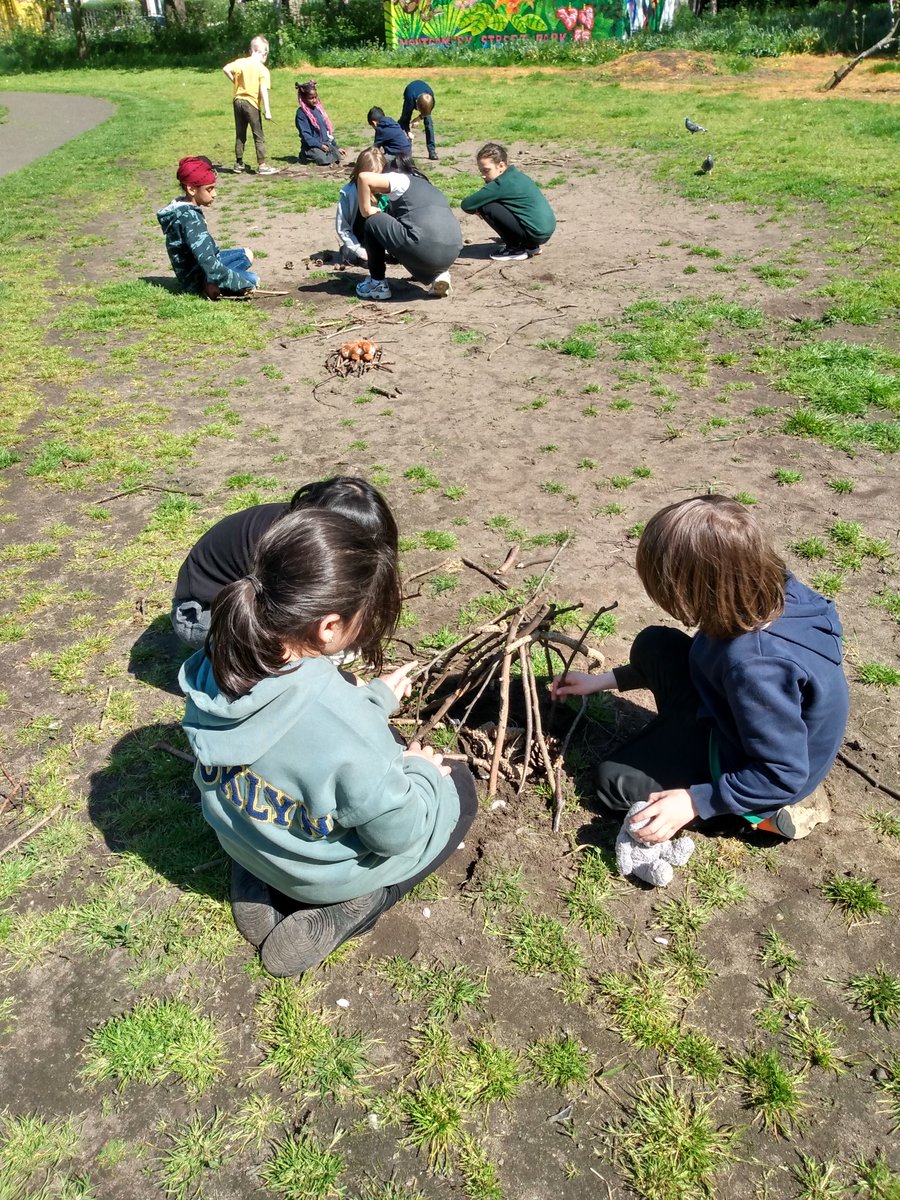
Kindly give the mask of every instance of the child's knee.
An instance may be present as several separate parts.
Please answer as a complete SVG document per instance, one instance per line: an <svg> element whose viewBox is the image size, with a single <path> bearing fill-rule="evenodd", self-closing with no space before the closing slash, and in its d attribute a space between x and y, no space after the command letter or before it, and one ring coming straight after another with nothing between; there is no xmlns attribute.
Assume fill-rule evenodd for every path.
<svg viewBox="0 0 900 1200"><path fill-rule="evenodd" d="M662 656L668 658L680 652L687 656L690 650L691 640L687 634L679 630L662 626L649 626L638 633L633 642L630 654L630 662L637 667L640 662L655 662Z"/></svg>
<svg viewBox="0 0 900 1200"><path fill-rule="evenodd" d="M247 259L249 265L253 263L254 259L254 252L248 248L243 248L243 252Z"/></svg>

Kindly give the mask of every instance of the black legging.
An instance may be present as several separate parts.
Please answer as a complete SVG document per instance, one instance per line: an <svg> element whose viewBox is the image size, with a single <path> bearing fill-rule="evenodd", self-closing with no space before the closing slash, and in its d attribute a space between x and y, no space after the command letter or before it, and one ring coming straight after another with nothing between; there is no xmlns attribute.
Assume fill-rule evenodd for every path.
<svg viewBox="0 0 900 1200"><path fill-rule="evenodd" d="M531 234L508 207L498 200L487 204L477 210L480 217L498 234L510 250L536 250L542 243Z"/></svg>
<svg viewBox="0 0 900 1200"><path fill-rule="evenodd" d="M709 730L697 720L699 697L690 679L688 660L692 639L680 630L657 626L645 628L634 640L628 665L614 669L618 691L646 688L652 691L659 713L643 731L619 748L596 769L597 795L602 807L615 814L627 811L634 803L647 800L651 792L680 788L712 781L709 759Z"/></svg>

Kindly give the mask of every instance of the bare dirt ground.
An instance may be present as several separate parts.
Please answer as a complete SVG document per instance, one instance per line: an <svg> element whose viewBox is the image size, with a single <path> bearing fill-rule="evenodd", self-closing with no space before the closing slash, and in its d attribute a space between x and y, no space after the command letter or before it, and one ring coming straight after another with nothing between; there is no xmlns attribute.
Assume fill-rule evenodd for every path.
<svg viewBox="0 0 900 1200"><path fill-rule="evenodd" d="M783 415L797 403L754 370L754 350L796 342L795 326L825 311L816 289L833 274L815 211L801 221L663 194L640 157L628 152L586 157L556 148L516 146L514 160L548 187L560 228L541 256L522 264L495 265L482 223L463 216L466 246L453 271L452 297L439 301L389 267L391 302L359 305L352 296L360 272L307 268L305 256L335 244L330 209L285 219L251 202L265 181L240 177L229 185L263 272L263 285L289 295L255 300L272 315L267 348L232 361L224 352L220 370L184 388L165 428L177 434L196 429L207 393L240 375L253 381L227 395L240 420L234 438L203 443L193 464L159 482L191 491L211 521L223 511L223 480L244 470L279 479L283 493L304 481L339 472L373 476L385 489L405 536L440 530L458 539L451 552L412 549L404 556L406 574L441 568L458 586L435 595L426 577L408 606L416 623L400 633L410 642L454 622L461 604L487 587L458 561L462 555L494 568L506 553L511 524L531 535L573 534L555 572L554 595L592 610L617 599L619 628L602 646L610 663L620 662L639 629L659 618L634 575L635 528L662 505L697 492L750 493L778 548L805 579L812 568L790 550L797 538L825 535L836 519L860 522L867 535L897 548L896 466L872 448L850 455L781 432ZM585 956L589 993L585 1004L566 1003L556 980L519 973L475 897L496 869L520 866L530 908L565 918L562 896L577 871L576 843L610 843L582 789L555 839L539 796L481 813L462 853L448 865L441 895L400 905L345 960L321 974L318 1000L342 1025L374 1039L375 1093L408 1084L410 1037L422 1015L372 970L391 954L488 973L491 998L459 1024L522 1052L537 1039L569 1031L591 1053L599 1081L585 1091L534 1086L476 1130L511 1200L630 1195L610 1148L609 1125L632 1111L635 1088L671 1065L624 1040L597 988L600 975L660 959L668 936L655 892L618 883L610 901L618 932L592 941L572 923L570 932ZM813 1003L817 1023L831 1027L846 1056L841 1075L798 1065L804 1100L802 1122L787 1139L764 1130L732 1073L710 1092L717 1125L740 1127L739 1163L716 1178L720 1200L797 1196L797 1152L842 1162L886 1152L899 1167L890 1118L871 1072L900 1051L897 1031L871 1024L847 999L846 980L881 963L896 971L900 956L896 917L897 839L876 838L863 813L896 805L840 763L827 781L835 816L808 842L780 846L732 827L722 843L748 892L739 904L715 912L698 937L714 975L702 993L678 1012L686 1027L703 1029L729 1060L751 1047L785 1042L762 1031L752 1014L764 1004L759 935L777 927L801 959L790 986ZM264 985L241 947L219 968L173 976L222 1021L229 1064L224 1078L197 1103L176 1086L83 1089L83 1047L91 1028L134 1003L127 943L90 958L63 943L35 965L2 980L22 1014L5 1041L0 1090L9 1110L76 1116L89 1162L114 1137L134 1147L118 1165L91 1165L93 1194L112 1200L159 1195L160 1123L233 1111L261 1054L249 1013ZM269 1075L251 1085L287 1104L290 1129L310 1128L326 1141L337 1123L348 1131L340 1145L354 1189L370 1174L442 1198L464 1195L458 1179L436 1178L393 1126L365 1120L373 1101L341 1106L278 1083ZM764 312L760 329L712 328L699 371L624 361L613 338L627 306L648 297L662 303L715 296ZM174 730L170 698L157 684L181 657L163 630L169 580L159 579L117 624L106 662L127 663L137 635L155 649L156 687L132 678L143 724L168 705L163 722ZM867 559L839 594L851 678L859 661L897 662L898 625L869 601L889 579L891 564ZM873 774L897 788L898 709L889 692L854 681L847 753ZM6 646L1 659L17 725L49 713L67 730L97 717L95 700L48 689L19 647ZM53 495L15 468L3 497L19 528L52 519L79 523L79 507L103 495ZM850 930L819 890L826 879L845 872L881 882L890 915ZM392 369L338 381L323 366L337 341L361 336L378 340ZM103 770L112 747L105 733L71 765L97 822L116 794ZM204 1173L203 1194L211 1198L259 1195L258 1155L249 1152ZM146 523L159 497L145 492L115 500L103 534L110 547L123 548ZM33 895L37 910L77 897L110 859L99 844L63 882ZM102 229L111 244L86 270L102 278L130 236L130 214ZM79 583L102 597L130 600L99 566L78 562ZM786 259L797 280L785 290L769 287L751 269ZM810 79L772 63L772 93L799 95ZM143 269L150 277L168 274L161 244L147 225ZM584 360L552 348L580 326L597 355ZM10 774L23 775L37 751L8 746ZM609 68L628 83L654 84L628 58ZM34 579L66 580L66 556L38 567ZM190 804L190 767L175 763L172 788ZM827 337L864 342L872 331L838 324ZM539 571L555 549L538 543L521 555ZM616 735L616 727L587 736L582 749L597 753ZM777 468L797 469L803 479L784 487L772 479ZM574 1124L547 1120L574 1098ZM455 147L455 162L468 168L476 143ZM835 478L852 478L853 492L839 495L826 485ZM128 389L105 368L92 384ZM622 704L618 729L633 726L635 713ZM438 485L404 474L424 466ZM227 208L210 223L236 228ZM163 397L172 380L147 378ZM286 332L302 318L310 332ZM441 163L437 183L456 167Z"/></svg>

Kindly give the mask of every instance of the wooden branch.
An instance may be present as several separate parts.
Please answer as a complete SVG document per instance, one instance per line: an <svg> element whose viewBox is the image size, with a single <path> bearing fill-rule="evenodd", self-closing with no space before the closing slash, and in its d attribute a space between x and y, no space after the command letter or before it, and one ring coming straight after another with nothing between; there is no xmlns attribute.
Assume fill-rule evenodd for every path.
<svg viewBox="0 0 900 1200"><path fill-rule="evenodd" d="M0 850L0 857L11 851L27 840L47 824L61 811L62 804L56 806L53 810L28 830Z"/></svg>
<svg viewBox="0 0 900 1200"><path fill-rule="evenodd" d="M898 40L898 34L900 34L900 13L898 13L893 25L887 35L859 55L849 63L839 70L834 72L832 78L825 87L826 91L835 89L855 68L858 64L879 51L886 48Z"/></svg>
<svg viewBox="0 0 900 1200"><path fill-rule="evenodd" d="M471 560L466 558L462 558L463 565L479 573L493 583L502 591L508 591L510 585L495 573L485 568Z"/></svg>
<svg viewBox="0 0 900 1200"><path fill-rule="evenodd" d="M584 715L587 705L587 697L583 695L579 709L562 744L557 764L554 783L555 802L552 829L553 833L559 833L564 803L562 784L563 768L565 755L575 730Z"/></svg>
<svg viewBox="0 0 900 1200"><path fill-rule="evenodd" d="M839 751L836 758L847 767L859 775L872 786L888 795L894 799L900 801L900 792L888 785L882 783L859 764L847 756L844 752Z"/></svg>
<svg viewBox="0 0 900 1200"><path fill-rule="evenodd" d="M526 655L525 662L527 684L530 690L533 710L534 729L535 735L541 755L548 781L552 783L554 776L554 768L544 735L540 709L539 697L536 680L530 657Z"/></svg>
<svg viewBox="0 0 900 1200"><path fill-rule="evenodd" d="M524 695L526 720L524 754L520 778L517 789L517 797L521 796L527 780L531 758L533 738L533 716L530 689L527 683L527 670L526 661L528 657L525 646L519 648L519 656L521 671L522 690Z"/></svg>
<svg viewBox="0 0 900 1200"><path fill-rule="evenodd" d="M519 627L519 620L511 620L506 637L502 662L500 689L501 704L489 777L488 792L489 798L494 796L496 792L499 767L503 752L509 713L509 691L512 653L511 647Z"/></svg>
<svg viewBox="0 0 900 1200"><path fill-rule="evenodd" d="M514 566L520 550L519 544L515 544L509 548L508 552L502 564L497 569L497 575L504 575Z"/></svg>
<svg viewBox="0 0 900 1200"><path fill-rule="evenodd" d="M554 320L555 316L549 316L533 318L514 329L507 338L492 349L487 356L487 361L490 361L494 353L508 345L517 334L523 331L531 325L540 321Z"/></svg>
<svg viewBox="0 0 900 1200"><path fill-rule="evenodd" d="M195 760L193 755L183 751L175 747L167 741L162 740L154 743L149 747L151 749L164 751L176 757L192 764Z"/></svg>
<svg viewBox="0 0 900 1200"><path fill-rule="evenodd" d="M449 565L454 560L450 559L444 559L441 563L429 567L424 570L420 571L409 576L404 580L405 584L409 584L416 580L427 576L443 569Z"/></svg>
<svg viewBox="0 0 900 1200"><path fill-rule="evenodd" d="M582 652L586 638L602 615L615 610L618 606L618 601L614 601L611 605L598 609L574 646L568 660L565 661L563 671L561 675L561 682L564 682L573 661L577 653Z"/></svg>

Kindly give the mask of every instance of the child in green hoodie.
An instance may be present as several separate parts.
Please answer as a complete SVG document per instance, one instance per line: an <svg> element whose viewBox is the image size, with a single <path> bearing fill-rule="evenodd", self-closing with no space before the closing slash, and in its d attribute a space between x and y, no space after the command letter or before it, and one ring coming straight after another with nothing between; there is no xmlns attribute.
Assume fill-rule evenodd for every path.
<svg viewBox="0 0 900 1200"><path fill-rule="evenodd" d="M372 927L380 915L449 857L469 828L477 808L474 780L461 764L444 765L440 755L414 742L407 748L392 734L387 719L411 689L412 662L362 685L342 675L330 657L353 646L380 672L384 640L393 632L401 608L396 556L383 540L337 512L307 507L286 515L262 535L250 574L225 587L213 601L209 647L186 661L179 678L187 699L184 727L198 761L195 771L204 815L232 860L232 906L240 933L260 948L263 965L275 976L297 975L312 967L347 939Z"/></svg>

